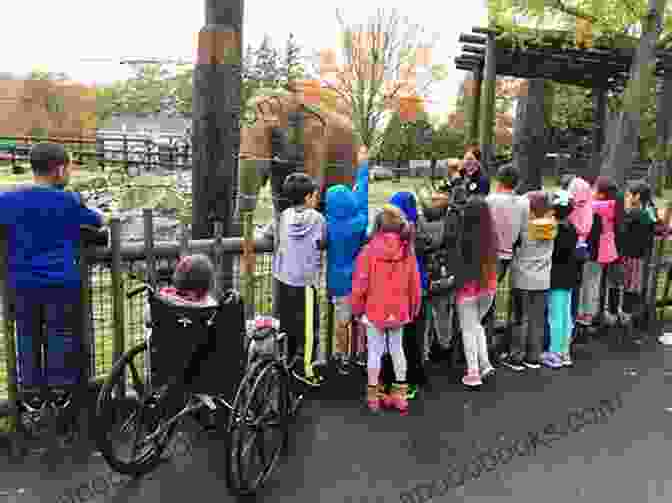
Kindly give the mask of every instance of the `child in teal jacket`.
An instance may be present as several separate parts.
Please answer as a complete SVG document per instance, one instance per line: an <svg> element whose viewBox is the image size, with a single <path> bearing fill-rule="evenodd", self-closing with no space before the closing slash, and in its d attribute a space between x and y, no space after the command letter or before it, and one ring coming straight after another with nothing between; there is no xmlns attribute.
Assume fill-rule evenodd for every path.
<svg viewBox="0 0 672 503"><path fill-rule="evenodd" d="M352 276L356 258L365 240L368 223L369 168L368 163L368 151L363 146L358 155L358 168L354 190L344 185L333 186L328 189L326 197L327 243L327 291L334 305L336 326L334 356L339 361L342 373L346 373L344 356L347 350L347 335L352 316L349 298L352 288Z"/></svg>

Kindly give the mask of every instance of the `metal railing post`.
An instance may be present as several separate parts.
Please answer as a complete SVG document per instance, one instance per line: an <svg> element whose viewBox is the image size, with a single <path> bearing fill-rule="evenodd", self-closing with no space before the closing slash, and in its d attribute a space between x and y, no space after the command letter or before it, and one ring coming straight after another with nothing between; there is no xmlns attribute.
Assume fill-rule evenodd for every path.
<svg viewBox="0 0 672 503"><path fill-rule="evenodd" d="M4 345L7 376L8 396L8 400L11 406L12 413L8 416L9 421L8 428L10 433L16 432L19 419L19 413L17 405L18 386L17 385L17 361L15 340L14 321L14 314L12 309L12 305L14 300L9 284L8 267L8 254L6 234L6 227L0 224L0 272L2 276L0 279L0 287L2 290L2 308L4 335Z"/></svg>
<svg viewBox="0 0 672 503"><path fill-rule="evenodd" d="M152 285L156 285L156 262L154 245L153 224L153 209L143 209L144 239L146 259L147 274L147 278Z"/></svg>
<svg viewBox="0 0 672 503"><path fill-rule="evenodd" d="M121 275L121 220L116 216L112 218L110 225L111 234L110 238L111 250L111 279L112 289L113 331L113 364L121 358L125 349L124 331L125 327L125 323L124 286ZM124 374L121 380L119 389L117 389L118 396L125 397L126 385L126 375Z"/></svg>

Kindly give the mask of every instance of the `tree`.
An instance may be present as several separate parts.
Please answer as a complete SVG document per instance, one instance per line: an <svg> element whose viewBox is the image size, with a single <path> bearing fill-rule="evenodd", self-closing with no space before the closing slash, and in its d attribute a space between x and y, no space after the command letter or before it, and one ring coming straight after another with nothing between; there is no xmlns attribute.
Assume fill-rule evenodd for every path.
<svg viewBox="0 0 672 503"><path fill-rule="evenodd" d="M430 56L434 43L426 40L420 27L400 18L396 10L387 12L379 8L377 14L368 19L367 23L353 24L346 22L341 11L337 9L336 16L341 28L343 65L339 67L334 64L327 77L316 64L311 76L320 80L322 85L334 91L351 112L351 119L362 143L373 150L382 137L381 125L396 101L403 95L415 95L425 98L432 85L446 78L447 66L440 64L430 64ZM427 66L428 72L422 76L425 80L421 85L415 86L415 72L418 64Z"/></svg>
<svg viewBox="0 0 672 503"><path fill-rule="evenodd" d="M273 46L269 35L265 36L257 50L248 45L241 62L242 85L241 94L241 101L244 111L241 115L243 122L248 124L256 120L255 110L248 106L249 100L259 93L268 90L289 89L291 81L303 78L305 72L302 60L301 49L295 40L294 36L290 34L283 52ZM194 72L193 68L185 68L168 80L168 85L178 113L187 116L191 116Z"/></svg>
<svg viewBox="0 0 672 503"><path fill-rule="evenodd" d="M491 25L503 27L510 33L517 32L513 20L513 14L521 14L539 26L549 19L549 12L555 15L550 20L557 25L567 28L576 29L577 46L586 46L591 44L594 32L602 37L630 41L636 50L623 99L623 105L609 130L602 159L601 172L612 176L618 182L623 182L627 168L631 165L633 154L640 139L642 115L650 102L654 68L653 61L656 47L666 46L672 39L672 16L663 16L671 6L666 0L592 0L571 3L561 0L489 0Z"/></svg>

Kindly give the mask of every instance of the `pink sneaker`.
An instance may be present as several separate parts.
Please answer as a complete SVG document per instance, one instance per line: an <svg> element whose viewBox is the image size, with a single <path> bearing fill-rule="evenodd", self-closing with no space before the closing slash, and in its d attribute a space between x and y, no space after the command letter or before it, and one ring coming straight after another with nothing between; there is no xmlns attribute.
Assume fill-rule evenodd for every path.
<svg viewBox="0 0 672 503"><path fill-rule="evenodd" d="M463 384L470 387L477 386L481 386L482 382L479 370L477 369L469 369L466 374L462 379Z"/></svg>

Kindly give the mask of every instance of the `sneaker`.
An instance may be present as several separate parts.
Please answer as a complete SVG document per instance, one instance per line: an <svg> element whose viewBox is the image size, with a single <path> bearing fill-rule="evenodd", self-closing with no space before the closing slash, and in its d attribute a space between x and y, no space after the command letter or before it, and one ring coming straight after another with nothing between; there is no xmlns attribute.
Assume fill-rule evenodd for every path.
<svg viewBox="0 0 672 503"><path fill-rule="evenodd" d="M545 367L554 369L561 368L563 365L561 359L559 355L555 353L545 353L542 360Z"/></svg>
<svg viewBox="0 0 672 503"><path fill-rule="evenodd" d="M350 364L351 363L346 360L342 359L339 359L336 363L337 372L341 375L350 375L351 373Z"/></svg>
<svg viewBox="0 0 672 503"><path fill-rule="evenodd" d="M492 375L495 371L494 367L490 366L483 370L482 370L480 374L481 380L483 380Z"/></svg>
<svg viewBox="0 0 672 503"><path fill-rule="evenodd" d="M660 336L658 339L659 342L664 345L672 345L672 334L667 334Z"/></svg>
<svg viewBox="0 0 672 503"><path fill-rule="evenodd" d="M532 369L537 369L541 368L541 364L537 362L525 360L522 362L525 367Z"/></svg>
<svg viewBox="0 0 672 503"><path fill-rule="evenodd" d="M507 358L502 359L501 364L510 368L513 370L517 371L521 371L525 370L525 367L520 360L516 359L517 358L510 356L505 357Z"/></svg>
<svg viewBox="0 0 672 503"><path fill-rule="evenodd" d="M573 362L569 353L565 353L561 355L561 360L560 360L563 367L569 367L573 366Z"/></svg>
<svg viewBox="0 0 672 503"><path fill-rule="evenodd" d="M417 395L418 389L417 385L409 385L408 387L407 400L411 400L415 399Z"/></svg>
<svg viewBox="0 0 672 503"><path fill-rule="evenodd" d="M482 384L480 373L478 370L468 370L466 374L462 379L463 384L470 387L479 386Z"/></svg>
<svg viewBox="0 0 672 503"><path fill-rule="evenodd" d="M576 324L583 326L588 326L592 325L592 317L589 315L581 315L576 317Z"/></svg>
<svg viewBox="0 0 672 503"><path fill-rule="evenodd" d="M317 388L321 386L323 379L316 375L311 376L313 377L308 377L303 374L293 370L292 373L293 377L302 383L308 386Z"/></svg>

